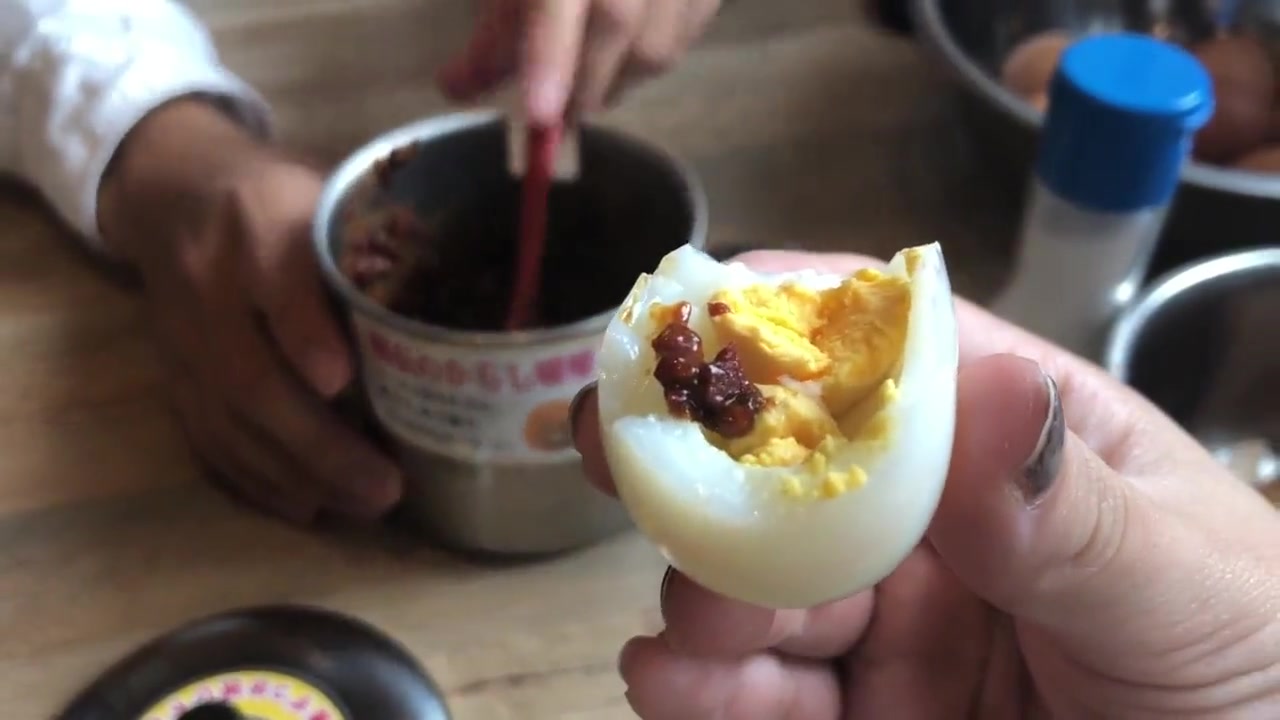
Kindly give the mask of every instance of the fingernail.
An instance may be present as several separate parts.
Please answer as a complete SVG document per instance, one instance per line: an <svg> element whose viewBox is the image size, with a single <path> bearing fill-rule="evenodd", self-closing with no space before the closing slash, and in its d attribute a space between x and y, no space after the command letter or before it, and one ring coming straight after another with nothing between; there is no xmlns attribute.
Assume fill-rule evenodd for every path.
<svg viewBox="0 0 1280 720"><path fill-rule="evenodd" d="M671 579L674 573L674 567L668 566L662 578L660 585L659 597L660 603L665 602L665 598L669 585Z"/></svg>
<svg viewBox="0 0 1280 720"><path fill-rule="evenodd" d="M1065 440L1065 422L1058 387L1055 380L1045 372L1042 376L1047 398L1047 415L1034 450L1018 476L1019 488L1026 503L1030 506L1035 505L1047 492L1059 474L1062 465L1063 451Z"/></svg>
<svg viewBox="0 0 1280 720"><path fill-rule="evenodd" d="M350 384L353 372L349 359L345 353L335 353L330 348L317 346L312 348L306 353L307 371L312 388L325 400L331 400Z"/></svg>
<svg viewBox="0 0 1280 720"><path fill-rule="evenodd" d="M568 412L571 432L576 435L576 429L578 424L578 420L586 401L592 397L597 392L597 381L592 381L579 390L571 401Z"/></svg>
<svg viewBox="0 0 1280 720"><path fill-rule="evenodd" d="M530 83L528 99L528 116L534 121L540 123L553 123L563 114L566 98L560 88L560 84L550 80L537 80Z"/></svg>

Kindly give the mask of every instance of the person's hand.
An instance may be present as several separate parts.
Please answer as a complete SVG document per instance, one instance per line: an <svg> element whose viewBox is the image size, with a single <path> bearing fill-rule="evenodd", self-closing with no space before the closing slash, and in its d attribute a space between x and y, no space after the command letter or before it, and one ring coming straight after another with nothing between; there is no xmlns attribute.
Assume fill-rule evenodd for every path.
<svg viewBox="0 0 1280 720"><path fill-rule="evenodd" d="M624 91L637 82L668 70L698 37L717 11L721 0L489 0L466 48L440 72L439 81L444 94L457 101L469 101L489 92L519 73L522 79L525 113L534 124L553 125L567 114L593 113L614 103Z"/></svg>
<svg viewBox="0 0 1280 720"><path fill-rule="evenodd" d="M323 180L312 170L289 160L252 138L210 104L181 100L152 113L131 132L114 160L100 192L99 225L108 248L139 271L160 348L170 370L175 403L192 444L239 496L294 521L305 522L324 509L361 517L378 516L399 498L400 486L397 468L325 405L351 381L353 363L345 340L327 306L308 233Z"/></svg>
<svg viewBox="0 0 1280 720"><path fill-rule="evenodd" d="M1280 718L1280 521L1262 497L1229 474L1167 417L1097 368L958 300L961 342L956 439L947 486L926 540L893 574L872 591L804 611L770 611L720 597L670 570L660 592L665 631L626 643L619 662L631 706L644 719L814 720L974 718ZM574 434L588 474L602 489L613 489L602 450L594 390L586 388L575 406ZM821 267L842 272L874 262L865 258L753 252L744 261L771 270Z"/></svg>

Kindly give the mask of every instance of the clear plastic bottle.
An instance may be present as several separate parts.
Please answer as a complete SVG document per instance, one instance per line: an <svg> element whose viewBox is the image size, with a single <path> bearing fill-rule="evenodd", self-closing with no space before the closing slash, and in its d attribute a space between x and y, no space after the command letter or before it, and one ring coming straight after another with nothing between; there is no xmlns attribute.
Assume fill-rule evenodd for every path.
<svg viewBox="0 0 1280 720"><path fill-rule="evenodd" d="M1096 360L1105 334L1117 311L1135 294L1146 272L1195 134L1208 120L1215 108L1211 81L1207 71L1194 56L1179 47L1147 36L1128 33L1108 33L1081 38L1064 52L1052 83L1033 181L1022 222L1016 263L1010 283L991 305L993 312L1086 358Z"/></svg>

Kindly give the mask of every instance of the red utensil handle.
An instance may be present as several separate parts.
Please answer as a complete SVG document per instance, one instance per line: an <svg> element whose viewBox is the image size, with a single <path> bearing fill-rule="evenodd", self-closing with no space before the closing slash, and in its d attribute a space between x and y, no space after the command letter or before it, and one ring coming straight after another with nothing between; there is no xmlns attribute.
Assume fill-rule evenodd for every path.
<svg viewBox="0 0 1280 720"><path fill-rule="evenodd" d="M528 326L533 321L541 285L541 272L545 249L548 218L548 203L556 154L562 131L560 126L542 127L529 126L526 145L526 170L522 182L522 193L518 233L515 285L512 296L507 325L508 330L517 330Z"/></svg>

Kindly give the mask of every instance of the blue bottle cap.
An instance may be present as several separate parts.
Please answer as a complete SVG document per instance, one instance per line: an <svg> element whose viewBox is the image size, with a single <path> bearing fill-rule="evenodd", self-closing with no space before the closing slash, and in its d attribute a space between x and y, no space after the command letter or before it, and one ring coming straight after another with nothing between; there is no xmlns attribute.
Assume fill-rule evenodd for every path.
<svg viewBox="0 0 1280 720"><path fill-rule="evenodd" d="M1135 33L1109 33L1088 36L1072 44L1063 54L1050 88L1049 105L1041 137L1036 171L1044 185L1068 202L1100 212L1125 212L1164 204L1171 199L1195 133L1206 124L1214 110L1213 86L1207 70L1192 54L1175 45Z"/></svg>

